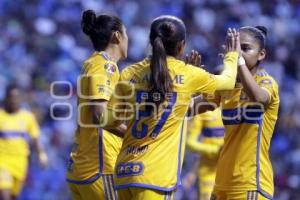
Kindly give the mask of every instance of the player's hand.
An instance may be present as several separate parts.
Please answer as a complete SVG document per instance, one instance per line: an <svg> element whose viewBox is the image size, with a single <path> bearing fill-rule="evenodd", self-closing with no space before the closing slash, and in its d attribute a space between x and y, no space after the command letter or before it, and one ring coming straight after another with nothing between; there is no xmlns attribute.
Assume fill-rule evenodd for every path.
<svg viewBox="0 0 300 200"><path fill-rule="evenodd" d="M204 66L205 65L201 65L201 60L202 62L201 56L198 51L194 50L192 50L191 53L186 55L185 60L186 64L190 64L195 66L203 68Z"/></svg>
<svg viewBox="0 0 300 200"><path fill-rule="evenodd" d="M233 51L237 51L240 55L241 51L240 44L239 32L234 29L229 28L227 31L227 36L225 42L225 53L231 52Z"/></svg>
<svg viewBox="0 0 300 200"><path fill-rule="evenodd" d="M43 169L47 167L48 163L48 157L46 153L42 151L43 152L40 152L38 156L39 162L40 165Z"/></svg>
<svg viewBox="0 0 300 200"><path fill-rule="evenodd" d="M221 46L221 53L218 54L218 56L219 56L223 59L224 59L226 51L226 45L224 44L222 45Z"/></svg>

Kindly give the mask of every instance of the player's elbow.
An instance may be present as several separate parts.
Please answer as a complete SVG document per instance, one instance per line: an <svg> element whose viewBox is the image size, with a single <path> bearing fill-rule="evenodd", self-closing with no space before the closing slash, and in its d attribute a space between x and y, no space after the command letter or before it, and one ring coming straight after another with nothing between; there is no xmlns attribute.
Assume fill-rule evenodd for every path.
<svg viewBox="0 0 300 200"><path fill-rule="evenodd" d="M103 110L97 109L93 109L92 115L93 123L95 124L99 124L99 123L101 119L102 114L103 116Z"/></svg>
<svg viewBox="0 0 300 200"><path fill-rule="evenodd" d="M265 107L267 105L269 100L268 97L264 96L255 95L251 100L255 102L263 104Z"/></svg>
<svg viewBox="0 0 300 200"><path fill-rule="evenodd" d="M102 120L101 118L103 117L106 110L106 104L102 104L98 103L100 104L94 105L92 107L92 115L93 123L96 124L100 124L98 123Z"/></svg>

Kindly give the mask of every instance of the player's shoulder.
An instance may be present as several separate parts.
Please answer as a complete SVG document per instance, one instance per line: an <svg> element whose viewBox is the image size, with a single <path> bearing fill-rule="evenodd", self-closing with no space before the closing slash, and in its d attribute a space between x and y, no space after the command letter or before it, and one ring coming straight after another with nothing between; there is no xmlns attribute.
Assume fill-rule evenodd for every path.
<svg viewBox="0 0 300 200"><path fill-rule="evenodd" d="M131 80L133 76L134 77L137 76L136 78L139 79L141 75L146 73L147 69L149 71L150 62L150 58L148 57L147 57L142 60L138 62L131 64L124 68L121 73L121 80Z"/></svg>
<svg viewBox="0 0 300 200"><path fill-rule="evenodd" d="M21 108L15 115L16 116L23 119L31 119L35 117L35 116L32 111L29 110L25 108ZM0 116L5 116L10 115L12 114L7 113L3 108L0 108Z"/></svg>
<svg viewBox="0 0 300 200"><path fill-rule="evenodd" d="M118 68L116 63L104 52L94 52L88 59L84 61L83 67L82 69L85 73L90 74L100 72L107 72L110 74L112 74L118 71Z"/></svg>
<svg viewBox="0 0 300 200"><path fill-rule="evenodd" d="M182 69L182 71L186 72L185 73L190 75L193 76L196 74L202 74L203 72L203 75L206 71L203 68L195 66L196 65L186 64L184 62L184 65L181 65Z"/></svg>
<svg viewBox="0 0 300 200"><path fill-rule="evenodd" d="M257 82L260 85L271 85L277 87L278 87L278 83L277 82L265 69L261 68L256 72Z"/></svg>
<svg viewBox="0 0 300 200"><path fill-rule="evenodd" d="M21 108L19 111L19 114L22 115L23 115L27 117L33 118L35 116L33 112L32 111L25 108Z"/></svg>

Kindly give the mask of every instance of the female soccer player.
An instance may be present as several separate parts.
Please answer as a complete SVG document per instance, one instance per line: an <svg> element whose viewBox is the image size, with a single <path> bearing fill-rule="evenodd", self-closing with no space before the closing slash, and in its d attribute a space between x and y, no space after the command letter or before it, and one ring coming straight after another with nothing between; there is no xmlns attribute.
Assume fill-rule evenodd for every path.
<svg viewBox="0 0 300 200"><path fill-rule="evenodd" d="M133 199L137 200L147 199L156 200L170 198L180 183L180 174L184 150L185 138L185 122L184 120L192 94L199 92L205 92L207 93L222 89L233 89L235 81L238 55L237 48L239 41L238 33L234 30L228 30L227 51L224 60L225 69L221 75L212 75L202 69L186 64L180 60L183 54L186 40L186 31L184 23L179 19L173 16L160 16L151 23L150 40L152 48L152 56L145 59L124 69L120 77L120 83L116 87L116 96L113 96L109 108L115 110L116 113L122 113L119 108L125 106L128 128L125 133L121 151L118 157L115 170L116 188L118 189L119 199L124 200Z"/></svg>
<svg viewBox="0 0 300 200"><path fill-rule="evenodd" d="M265 58L266 52L266 41L267 31L265 27L257 26L259 27L241 27L240 32L241 52L242 56L239 61L238 80L234 90L225 91L215 95L215 98L208 100L222 105L223 122L225 127L225 131L224 146L218 164L216 178L216 183L211 200L235 199L239 200L266 199L272 199L274 190L273 181L273 173L271 164L268 153L271 139L277 118L279 103L278 86L275 80L260 66L260 62ZM202 111L201 106L197 108Z"/></svg>
<svg viewBox="0 0 300 200"><path fill-rule="evenodd" d="M40 132L38 124L33 114L30 112L21 108L21 90L15 85L10 85L6 90L6 94L4 102L4 108L0 110L0 200L12 200L17 198L22 189L27 172L28 160L28 156L30 153L29 141L32 144L34 149L37 153L40 165L44 168L47 164L47 156L42 149L38 140Z"/></svg>
<svg viewBox="0 0 300 200"><path fill-rule="evenodd" d="M119 78L119 71L116 63L121 59L126 58L127 54L128 39L125 28L121 21L118 17L110 15L102 15L96 16L92 10L88 10L83 13L81 24L83 32L88 35L94 47L95 52L85 61L82 69L82 73L78 81L78 127L75 134L75 144L71 154L68 168L67 179L74 200L107 199L112 200L117 199L114 187L113 172L117 156L121 147L122 139L100 128L98 124L108 101L110 99ZM120 131L122 127L115 127L112 131Z"/></svg>
<svg viewBox="0 0 300 200"><path fill-rule="evenodd" d="M224 140L224 128L222 120L221 111L219 107L213 111L208 111L199 115L194 116L189 122L188 128L187 147L192 151L201 154L200 163L196 162L197 167L194 172L189 172L185 179L189 180L195 179L195 172L198 176L199 199L204 200L209 200L214 186L216 173L217 163L219 156L220 150L223 144Z"/></svg>

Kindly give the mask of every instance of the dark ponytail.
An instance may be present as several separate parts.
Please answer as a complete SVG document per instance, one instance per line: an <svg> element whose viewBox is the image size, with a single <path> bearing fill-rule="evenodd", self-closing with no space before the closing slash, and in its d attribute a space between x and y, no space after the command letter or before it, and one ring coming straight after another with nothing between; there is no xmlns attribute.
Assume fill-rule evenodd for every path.
<svg viewBox="0 0 300 200"><path fill-rule="evenodd" d="M161 38L159 36L153 41L152 46L152 56L150 64L151 74L150 79L150 83L152 87L150 91L151 95L150 96L153 102L155 94L155 93L159 93L159 98L154 102L158 105L164 101L165 99L165 95L173 90L173 85L171 77L168 69L167 62L166 58L167 58L166 52Z"/></svg>
<svg viewBox="0 0 300 200"><path fill-rule="evenodd" d="M94 11L90 10L86 10L86 12L85 10L82 16L81 25L82 29L85 34L90 36L93 33L97 18L96 19L96 15Z"/></svg>
<svg viewBox="0 0 300 200"><path fill-rule="evenodd" d="M106 14L102 14L97 17L94 11L92 10L87 10L83 12L81 22L81 26L82 30L91 40L96 51L101 51L105 50L109 43L111 38L111 36L114 31L118 31L121 33L123 33L122 27L123 25L122 21L117 17L112 15Z"/></svg>
<svg viewBox="0 0 300 200"><path fill-rule="evenodd" d="M176 57L179 52L177 52L177 47L180 42L185 41L185 27L182 21L176 17L170 16L161 16L153 21L151 25L150 37L150 41L152 48L152 55L150 65L151 74L150 77L150 100L157 105L159 105L166 100L166 95L173 91L173 82L168 69L167 60L167 56L172 56ZM159 98L155 99L155 93L159 93Z"/></svg>

